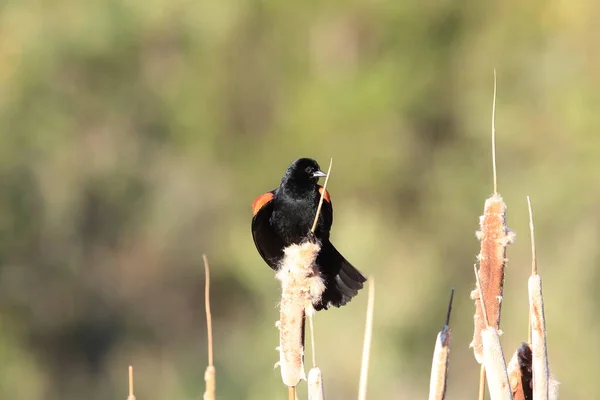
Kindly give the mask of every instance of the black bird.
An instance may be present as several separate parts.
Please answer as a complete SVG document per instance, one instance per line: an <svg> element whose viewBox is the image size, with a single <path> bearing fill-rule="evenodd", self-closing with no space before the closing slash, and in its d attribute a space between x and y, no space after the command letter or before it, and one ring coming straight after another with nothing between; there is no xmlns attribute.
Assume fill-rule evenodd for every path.
<svg viewBox="0 0 600 400"><path fill-rule="evenodd" d="M323 187L318 184L318 178L326 176L315 160L308 158L301 158L291 164L284 175L278 188L261 195L253 201L252 235L257 249L264 260L273 270L277 270L283 257L283 249L292 244L299 244L310 238L310 230L313 224ZM329 193L325 190L323 205L314 236L322 243L316 262L324 278L326 288L320 301L312 306L317 310L328 309L330 305L337 307L343 306L351 300L363 286L366 278L342 256L329 240L331 226L333 222L333 209Z"/></svg>

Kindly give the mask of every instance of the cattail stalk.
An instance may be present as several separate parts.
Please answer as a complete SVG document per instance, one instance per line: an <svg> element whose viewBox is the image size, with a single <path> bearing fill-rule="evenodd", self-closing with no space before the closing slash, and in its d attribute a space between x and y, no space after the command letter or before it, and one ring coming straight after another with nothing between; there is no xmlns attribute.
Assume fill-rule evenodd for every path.
<svg viewBox="0 0 600 400"><path fill-rule="evenodd" d="M370 352L372 339L375 292L374 283L374 278L371 276L368 280L368 299L364 339L363 344L363 348L359 386L359 391L358 400L366 400L367 394L368 373L370 357Z"/></svg>
<svg viewBox="0 0 600 400"><path fill-rule="evenodd" d="M203 255L204 266L205 270L205 308L207 325L208 351L208 365L205 371L204 378L206 385L205 392L203 396L203 400L214 400L216 391L216 370L213 363L212 317L210 305L210 270L207 257Z"/></svg>
<svg viewBox="0 0 600 400"><path fill-rule="evenodd" d="M128 370L129 374L129 395L127 399L128 400L136 400L136 397L134 396L133 377L133 367L131 366L130 365Z"/></svg>
<svg viewBox="0 0 600 400"><path fill-rule="evenodd" d="M430 382L429 400L442 400L446 398L447 376L448 372L450 349L452 338L452 333L449 324L450 317L454 292L454 288L452 288L451 295L445 325L437 335L434 353L432 363Z"/></svg>
<svg viewBox="0 0 600 400"><path fill-rule="evenodd" d="M312 359L313 367L309 371L307 380L308 386L308 400L324 400L325 396L324 397L323 378L322 373L319 367L317 367L316 354L315 340L314 333L314 323L313 318L315 317L311 314L308 314L310 333L312 355Z"/></svg>
<svg viewBox="0 0 600 400"><path fill-rule="evenodd" d="M494 194L486 200L483 214L480 218L480 230L475 234L480 242L480 252L478 256L479 263L480 291L475 290L471 293L471 298L475 300L474 331L473 339L470 346L473 347L475 359L481 364L483 361L481 332L487 324L500 330L501 303L503 295L504 273L506 258L506 247L514 241L514 234L506 226L506 206L497 190L496 156L495 147L495 126L496 82L496 73L494 69L494 89L492 111L492 159L494 190ZM489 321L484 321L482 307L486 308ZM483 298L479 301L480 292Z"/></svg>

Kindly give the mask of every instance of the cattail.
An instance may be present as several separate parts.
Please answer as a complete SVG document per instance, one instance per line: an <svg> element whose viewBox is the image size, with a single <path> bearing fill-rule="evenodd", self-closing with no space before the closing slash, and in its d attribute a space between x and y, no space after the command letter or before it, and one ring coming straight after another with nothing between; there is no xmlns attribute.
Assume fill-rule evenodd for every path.
<svg viewBox="0 0 600 400"><path fill-rule="evenodd" d="M278 325L280 332L280 341L279 345L280 357L279 363L283 383L289 387L294 386L302 379L306 379L304 368L304 342L305 320L306 313L314 313L313 302L319 302L325 288L324 281L315 263L320 247L319 242L306 241L299 245L291 245L284 249L284 257L280 268L276 276L281 283L282 289L282 294L280 306L280 319Z"/></svg>
<svg viewBox="0 0 600 400"><path fill-rule="evenodd" d="M503 294L504 274L506 259L506 247L514 241L514 233L506 227L506 206L499 194L496 193L486 200L483 214L480 218L480 231L477 232L477 236L481 243L481 250L478 256L481 287L481 293L475 289L471 294L471 298L475 300L474 331L473 340L470 345L473 349L475 358L479 363L483 362L481 331L486 327L482 306L486 308L490 326L499 329L500 325L501 306Z"/></svg>
<svg viewBox="0 0 600 400"><path fill-rule="evenodd" d="M432 363L430 382L429 400L443 400L446 396L447 376L449 363L450 347L452 339L452 333L449 326L449 322L451 311L454 292L454 289L452 289L445 325L437 335L434 353Z"/></svg>
<svg viewBox="0 0 600 400"><path fill-rule="evenodd" d="M318 367L314 367L309 370L308 376L308 400L324 400L324 394L322 372Z"/></svg>
<svg viewBox="0 0 600 400"><path fill-rule="evenodd" d="M533 400L548 400L550 393L550 375L547 352L546 331L542 285L542 281L541 277L538 273L536 252L535 249L535 239L532 208L530 198L527 196L530 221L531 244L532 250L532 274L528 281L529 307L530 330L532 358L533 386Z"/></svg>
<svg viewBox="0 0 600 400"><path fill-rule="evenodd" d="M129 395L127 399L128 400L136 400L136 397L134 396L133 383L133 367L131 366L129 366Z"/></svg>
<svg viewBox="0 0 600 400"><path fill-rule="evenodd" d="M494 70L494 91L492 111L492 145L494 194L485 201L483 214L480 218L480 230L475 233L480 242L480 252L477 258L479 262L479 268L480 290L472 290L471 297L475 302L474 329L473 339L470 345L473 349L476 360L481 364L483 360L483 352L481 332L488 325L500 330L501 303L503 297L504 273L506 258L506 247L514 241L514 233L506 226L506 206L502 198L497 191L497 180L495 156L495 112L496 90L496 74ZM484 319L482 306L486 308L489 321Z"/></svg>
<svg viewBox="0 0 600 400"><path fill-rule="evenodd" d="M205 371L204 378L206 385L205 392L203 396L203 400L215 400L216 384L216 370L213 364L213 354L212 331L212 318L210 306L210 269L206 255L203 255L204 266L205 270L205 308L207 324L208 352L208 365Z"/></svg>

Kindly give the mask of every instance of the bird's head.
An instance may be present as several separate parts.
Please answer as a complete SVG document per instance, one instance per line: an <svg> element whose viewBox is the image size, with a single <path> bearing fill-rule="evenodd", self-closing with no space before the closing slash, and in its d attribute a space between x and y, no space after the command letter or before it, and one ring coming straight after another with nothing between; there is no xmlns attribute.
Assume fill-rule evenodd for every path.
<svg viewBox="0 0 600 400"><path fill-rule="evenodd" d="M328 175L321 170L319 164L314 159L308 158L300 158L292 163L288 168L283 178L283 183L292 181L296 184L305 185L316 185L320 177L325 177Z"/></svg>

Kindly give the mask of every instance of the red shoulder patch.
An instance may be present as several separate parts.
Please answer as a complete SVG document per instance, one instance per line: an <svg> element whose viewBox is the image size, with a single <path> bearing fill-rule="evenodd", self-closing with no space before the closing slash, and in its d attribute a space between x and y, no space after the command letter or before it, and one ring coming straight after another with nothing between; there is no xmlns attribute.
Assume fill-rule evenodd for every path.
<svg viewBox="0 0 600 400"><path fill-rule="evenodd" d="M325 193L323 197L324 197L324 201L328 201L326 202L331 203L331 201L329 193L325 188ZM324 189L323 186L319 186L319 190L318 188L320 194L323 195L322 193Z"/></svg>
<svg viewBox="0 0 600 400"><path fill-rule="evenodd" d="M274 196L272 192L267 192L257 197L253 202L252 206L252 210L253 216L257 214L260 209L266 204L272 200Z"/></svg>

